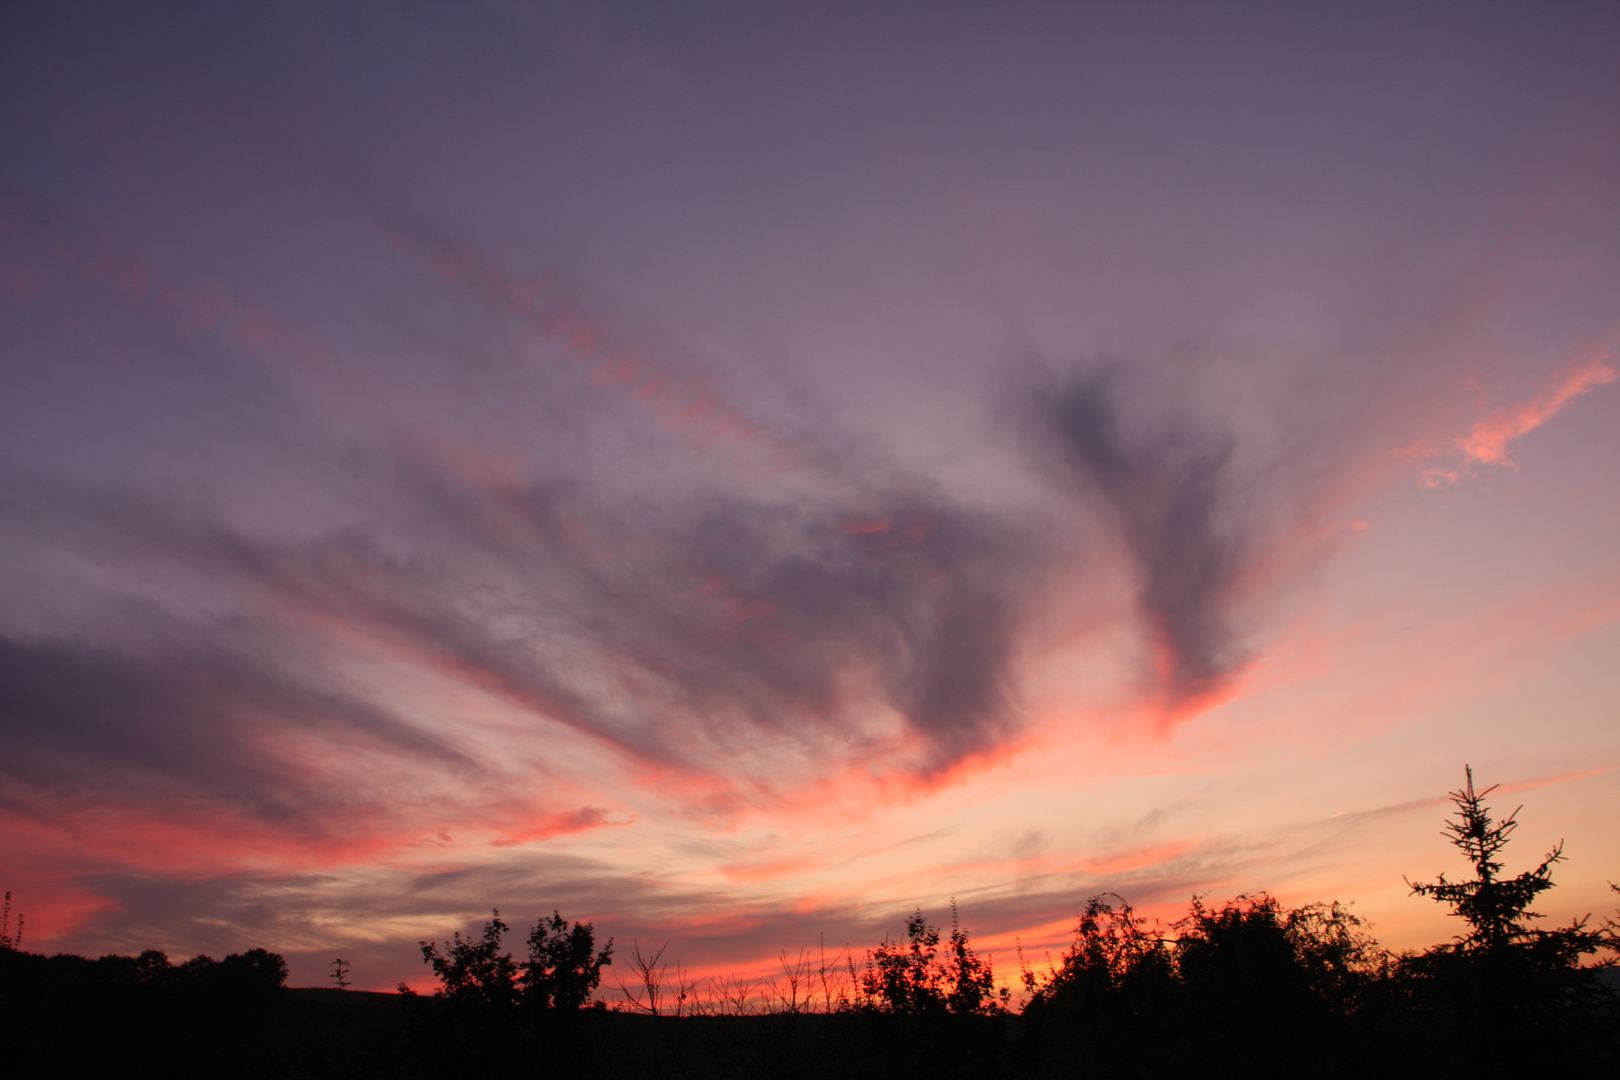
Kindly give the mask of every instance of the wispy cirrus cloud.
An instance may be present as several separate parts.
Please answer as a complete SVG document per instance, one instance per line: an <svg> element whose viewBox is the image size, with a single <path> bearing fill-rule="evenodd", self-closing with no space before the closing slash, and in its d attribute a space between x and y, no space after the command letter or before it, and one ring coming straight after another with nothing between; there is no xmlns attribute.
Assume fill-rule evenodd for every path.
<svg viewBox="0 0 1620 1080"><path fill-rule="evenodd" d="M1209 701L1244 663L1238 585L1262 557L1258 519L1279 509L1245 503L1231 453L1237 435L1206 419L1191 428L1127 402L1107 376L1083 368L1060 386L999 388L1037 407L1038 438L1019 449L1028 485L1051 496L1040 505L987 505L875 458L857 462L841 429L776 431L693 361L663 362L647 339L631 342L603 317L587 317L561 281L518 278L419 224L390 231L412 259L432 263L439 293L472 298L493 325L521 326L568 362L558 369L513 365L501 377L524 392L496 400L462 398L431 421L392 387L394 370L363 358L284 380L272 410L256 403L255 424L275 442L299 442L298 484L343 494L346 523L265 529L209 503L47 475L11 475L3 482L10 532L35 557L41 542L128 570L130 581L185 579L186 595L217 611L210 619L142 590L169 621L177 655L215 636L218 611L280 642L310 635L340 659L357 639L446 680L496 694L537 723L559 723L644 763L763 791L806 782L858 759L874 771L928 779L1015 742L1021 729L1018 672L1047 611L1084 610L1092 601L1069 569L1124 556L1138 578L1138 612L1157 663L1148 692L1171 715ZM69 277L114 284L100 301L152 334L203 345L256 366L303 373L310 335L248 331L288 323L219 292L201 320L179 315L172 298L192 295L128 254L91 260ZM593 424L582 468L549 467L527 402L561 396ZM707 451L717 431L776 446L803 467L784 489L713 467ZM655 490L620 486L590 462L594 453L657 447L666 481ZM653 431L637 431L635 416L575 396L575 385L620 385L655 406ZM391 705L351 693L353 707L396 729ZM349 399L369 417L364 429L331 427ZM111 600L85 587L91 609Z"/></svg>
<svg viewBox="0 0 1620 1080"><path fill-rule="evenodd" d="M1447 455L1460 458L1463 464L1454 468L1432 467L1422 471L1419 481L1430 487L1459 482L1469 464L1479 464L1518 468L1509 455L1509 447L1515 441L1553 419L1575 399L1620 378L1620 373L1610 364L1615 351L1612 343L1592 343L1581 348L1546 377L1540 390L1528 399L1496 410L1474 424L1448 447L1435 449L1419 448L1408 452L1413 456Z"/></svg>
<svg viewBox="0 0 1620 1080"><path fill-rule="evenodd" d="M1043 394L1036 408L1043 436L1078 489L1084 506L1101 510L1121 539L1120 547L1136 576L1137 607L1152 645L1159 702L1168 717L1195 707L1219 693L1247 658L1235 622L1238 583L1255 557L1258 521L1252 520L1239 500L1229 432L1210 433L1154 417L1144 429L1142 418L1128 415L1114 385L1121 372L1104 368L1077 372Z"/></svg>
<svg viewBox="0 0 1620 1080"><path fill-rule="evenodd" d="M1556 416L1573 399L1614 380L1620 375L1608 362L1612 355L1612 349L1585 349L1585 355L1575 360L1553 376L1543 390L1526 402L1500 410L1478 423L1457 440L1457 446L1469 461L1514 467L1507 453L1509 444Z"/></svg>

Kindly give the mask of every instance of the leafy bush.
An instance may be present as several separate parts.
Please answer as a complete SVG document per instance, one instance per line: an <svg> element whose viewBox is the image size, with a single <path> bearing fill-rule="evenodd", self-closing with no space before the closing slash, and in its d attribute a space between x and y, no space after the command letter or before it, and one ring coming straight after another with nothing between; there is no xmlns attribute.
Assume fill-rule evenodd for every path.
<svg viewBox="0 0 1620 1080"><path fill-rule="evenodd" d="M1359 928L1359 921L1341 906L1319 904L1289 909L1267 894L1243 895L1216 907L1195 896L1185 917L1172 924L1144 921L1122 898L1106 894L1091 898L1076 927L1074 941L1044 981L1028 969L1023 977L1033 996L1023 1012L1031 1027L1033 1052L1057 1060L1083 1060L1114 1069L1152 1075L1217 1060L1255 1072L1270 1072L1308 1050L1313 1057L1333 1057L1344 1040L1334 1021L1356 1012L1369 981L1387 968L1387 958Z"/></svg>
<svg viewBox="0 0 1620 1080"><path fill-rule="evenodd" d="M501 951L502 936L509 928L495 910L479 938L464 938L457 931L441 955L437 942L419 942L424 962L429 964L442 985L434 995L460 1006L479 1006L498 1010L515 1005L519 997L517 984L518 968L512 957Z"/></svg>
<svg viewBox="0 0 1620 1080"><path fill-rule="evenodd" d="M906 1015L945 1013L957 1015L991 1015L1004 1012L1011 992L995 986L991 963L973 950L953 900L951 933L944 957L940 957L941 929L929 924L919 909L907 920L905 942L885 942L867 953L866 968L856 983L866 1007L883 1012Z"/></svg>
<svg viewBox="0 0 1620 1080"><path fill-rule="evenodd" d="M521 964L502 948L502 939L509 928L496 909L480 935L464 937L458 932L441 948L438 942L418 942L424 959L441 983L430 1000L421 1001L402 983L399 991L413 1018L411 1032L418 1064L434 1075L460 1075L470 1071L489 1076L528 1074L543 1066L559 1075L583 1076L599 1069L601 1037L582 1016L600 980L602 967L611 963L611 942L597 952L592 925L575 923L571 928L558 912L540 920L528 938L529 957Z"/></svg>
<svg viewBox="0 0 1620 1080"><path fill-rule="evenodd" d="M595 952L593 926L574 922L572 929L555 909L551 918L541 917L528 939L529 957L522 970L523 996L534 1007L576 1010L585 1007L600 984L603 967L612 964L612 938L600 952Z"/></svg>

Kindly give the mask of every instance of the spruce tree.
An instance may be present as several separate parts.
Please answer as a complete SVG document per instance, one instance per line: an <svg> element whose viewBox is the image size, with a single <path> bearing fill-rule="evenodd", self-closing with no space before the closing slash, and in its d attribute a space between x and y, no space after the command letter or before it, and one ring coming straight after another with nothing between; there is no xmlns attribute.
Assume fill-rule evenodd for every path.
<svg viewBox="0 0 1620 1080"><path fill-rule="evenodd" d="M1529 908L1539 894L1553 887L1552 866L1563 859L1561 840L1536 868L1510 878L1502 878L1503 865L1497 857L1517 827L1517 809L1499 822L1493 821L1484 800L1498 785L1476 792L1470 767L1465 766L1466 785L1449 795L1459 811L1457 819L1446 823L1445 834L1472 864L1476 876L1471 880L1448 883L1443 872L1433 884L1407 882L1415 895L1424 895L1454 907L1452 914L1465 920L1470 930L1458 940L1458 949L1497 951L1535 938L1539 932L1530 928L1526 920L1542 917Z"/></svg>
<svg viewBox="0 0 1620 1080"><path fill-rule="evenodd" d="M1471 769L1466 769L1466 786L1450 794L1458 815L1446 823L1445 834L1473 865L1473 879L1448 882L1442 873L1434 883L1408 883L1414 893L1450 906L1468 929L1452 943L1436 947L1408 962L1421 1010L1451 1030L1456 1048L1477 1062L1576 1060L1607 1040L1592 1024L1600 1022L1601 991L1594 967L1582 967L1582 958L1610 945L1606 931L1586 929L1586 917L1548 930L1530 924L1542 916L1530 908L1538 896L1553 887L1552 866L1563 859L1561 841L1532 869L1507 877L1500 856L1517 826L1517 809L1498 822L1483 801L1497 788L1475 789Z"/></svg>

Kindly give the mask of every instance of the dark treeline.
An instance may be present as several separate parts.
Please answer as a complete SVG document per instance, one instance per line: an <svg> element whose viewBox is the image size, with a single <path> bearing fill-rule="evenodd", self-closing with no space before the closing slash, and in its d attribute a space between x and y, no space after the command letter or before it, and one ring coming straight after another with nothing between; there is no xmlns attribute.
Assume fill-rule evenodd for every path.
<svg viewBox="0 0 1620 1080"><path fill-rule="evenodd" d="M0 1045L7 1075L457 1077L924 1077L1181 1077L1193 1069L1248 1076L1429 1076L1463 1070L1544 1075L1620 1065L1620 1003L1613 989L1620 922L1540 928L1531 908L1563 856L1557 847L1533 869L1509 877L1500 859L1516 820L1493 820L1470 775L1446 829L1473 869L1467 880L1412 884L1413 893L1446 905L1465 932L1422 953L1390 953L1338 903L1289 908L1263 893L1215 904L1194 897L1186 916L1170 924L1143 918L1117 895L1094 896L1086 905L1068 950L1036 968L1019 957L1025 1004L1018 1012L953 912L948 932L915 913L902 936L855 956L782 958L782 977L753 987L730 980L693 984L657 950L598 944L593 926L552 914L536 924L521 958L506 950L508 927L497 911L479 935L421 944L422 957L440 984L432 995L346 991L347 964L336 963L333 989L288 990L283 959L263 950L173 964L161 953L91 958L27 954L7 921L0 945ZM605 976L622 1001L610 1009L599 999Z"/></svg>
<svg viewBox="0 0 1620 1080"><path fill-rule="evenodd" d="M62 954L46 957L8 948L0 951L0 1051L6 1062L0 1073L17 1076L91 1076L221 1075L221 1066L267 1076L279 1034L274 1028L285 998L286 966L281 956L258 948L217 961L203 955L175 965L160 951L146 951L137 956L112 955L94 959Z"/></svg>

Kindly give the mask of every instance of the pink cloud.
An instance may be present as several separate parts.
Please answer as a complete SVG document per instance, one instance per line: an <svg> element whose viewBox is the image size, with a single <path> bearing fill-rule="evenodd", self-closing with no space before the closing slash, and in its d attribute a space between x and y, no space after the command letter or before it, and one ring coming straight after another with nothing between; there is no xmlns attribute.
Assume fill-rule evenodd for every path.
<svg viewBox="0 0 1620 1080"><path fill-rule="evenodd" d="M1507 453L1508 443L1539 426L1559 413L1568 402L1598 386L1615 380L1620 374L1606 362L1612 354L1612 348L1589 347L1572 363L1554 377L1552 384L1526 402L1500 410L1476 424L1456 444L1470 460L1486 463L1512 465Z"/></svg>
<svg viewBox="0 0 1620 1080"><path fill-rule="evenodd" d="M1543 389L1528 400L1498 410L1476 423L1453 443L1453 451L1460 454L1466 462L1517 467L1507 454L1513 441L1542 425L1562 411L1569 402L1599 386L1615 381L1620 374L1609 362L1614 352L1614 345L1593 343L1579 350L1549 378ZM1462 468L1433 467L1422 471L1419 482L1430 487L1459 482L1463 473ZM1413 456L1429 456L1442 451L1414 450L1407 452Z"/></svg>
<svg viewBox="0 0 1620 1080"><path fill-rule="evenodd" d="M766 472L782 471L795 464L796 450L773 439L712 387L710 380L689 366L673 364L659 356L657 350L614 320L586 309L572 294L565 281L553 274L517 276L471 249L393 219L378 223L398 248L423 257L444 281L466 290L501 311L526 321L561 361L584 367L589 385L623 390L648 407L663 430L681 434L698 449L712 449L721 445L768 444Z"/></svg>
<svg viewBox="0 0 1620 1080"><path fill-rule="evenodd" d="M1620 372L1608 363L1614 356L1614 343L1590 343L1574 353L1530 400L1499 408L1452 441L1450 448L1417 445L1399 451L1402 458L1461 457L1461 464L1431 466L1417 475L1417 482L1428 488L1460 483L1469 465L1500 465L1518 469L1507 453L1512 441L1540 427L1563 411L1563 407L1590 390L1620 378Z"/></svg>
<svg viewBox="0 0 1620 1080"><path fill-rule="evenodd" d="M498 838L488 841L489 846L500 847L509 847L581 832L607 825L628 823L609 821L607 811L600 808L586 806L573 811L558 814L542 815L530 822L517 828L508 830Z"/></svg>

